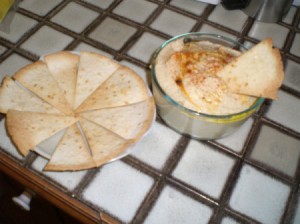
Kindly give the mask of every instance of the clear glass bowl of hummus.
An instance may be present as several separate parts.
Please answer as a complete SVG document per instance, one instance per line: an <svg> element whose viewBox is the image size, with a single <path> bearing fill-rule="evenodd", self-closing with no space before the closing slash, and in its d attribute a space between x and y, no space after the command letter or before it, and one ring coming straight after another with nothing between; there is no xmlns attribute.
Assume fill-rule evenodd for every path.
<svg viewBox="0 0 300 224"><path fill-rule="evenodd" d="M172 38L160 46L154 54L151 65L152 89L156 104L159 116L172 128L181 133L199 139L218 139L229 135L236 131L260 106L264 102L264 98L259 98L232 93L221 79L216 76L216 72L247 49L246 47L234 40L218 35L206 33L187 33Z"/></svg>

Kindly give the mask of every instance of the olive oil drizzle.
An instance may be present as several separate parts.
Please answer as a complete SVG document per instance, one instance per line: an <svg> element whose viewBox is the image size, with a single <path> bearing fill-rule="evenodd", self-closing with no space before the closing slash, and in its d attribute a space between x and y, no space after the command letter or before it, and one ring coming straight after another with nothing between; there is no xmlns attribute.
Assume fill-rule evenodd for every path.
<svg viewBox="0 0 300 224"><path fill-rule="evenodd" d="M228 63L236 57L223 50L217 49L202 49L201 47L194 44L185 44L185 48L180 52L176 52L180 63L180 72L181 74L176 77L175 82L178 87L188 100L197 110L201 112L201 109L197 103L196 104L189 94L184 85L183 79L184 79L186 75L191 75L195 77L194 79L196 84L204 81L207 76L216 77L215 73L219 69L223 67ZM198 72L197 63L200 60L209 62L208 59L212 58L217 61L217 64L211 65L205 70L206 75ZM204 96L200 98L213 107L213 100ZM212 96L217 100L221 101L220 100L221 95L220 95L219 91L215 91L216 96ZM213 108L206 108L210 110L213 110Z"/></svg>

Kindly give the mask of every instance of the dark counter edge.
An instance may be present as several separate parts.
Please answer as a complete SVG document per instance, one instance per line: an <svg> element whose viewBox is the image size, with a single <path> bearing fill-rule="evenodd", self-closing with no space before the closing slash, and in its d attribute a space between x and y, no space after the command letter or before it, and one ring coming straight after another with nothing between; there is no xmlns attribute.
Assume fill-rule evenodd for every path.
<svg viewBox="0 0 300 224"><path fill-rule="evenodd" d="M105 219L109 219L109 216L103 213L101 215L102 221L100 217L100 213L85 205L81 202L74 198L66 194L45 180L41 178L31 170L24 167L16 162L5 153L0 150L0 170L24 186L24 188L27 188L33 191L39 196L47 200L52 204L70 215L79 221L86 224L98 223L102 223L103 220L106 223Z"/></svg>

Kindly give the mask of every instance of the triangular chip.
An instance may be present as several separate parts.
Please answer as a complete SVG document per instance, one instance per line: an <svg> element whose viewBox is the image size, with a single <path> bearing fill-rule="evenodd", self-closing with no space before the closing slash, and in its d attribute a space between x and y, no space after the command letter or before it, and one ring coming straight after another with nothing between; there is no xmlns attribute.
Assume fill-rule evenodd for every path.
<svg viewBox="0 0 300 224"><path fill-rule="evenodd" d="M84 133L88 143L93 155L93 159L98 167L110 161L114 158L122 154L132 142L130 140L126 140L95 123L82 118L80 120L80 125Z"/></svg>
<svg viewBox="0 0 300 224"><path fill-rule="evenodd" d="M47 65L41 61L36 62L28 65L19 70L14 76L15 79L25 87L50 104L63 112L68 115L74 114L71 108L55 80L49 71Z"/></svg>
<svg viewBox="0 0 300 224"><path fill-rule="evenodd" d="M58 114L62 114L62 112L61 112L52 106L33 94L29 91L19 86L9 77L4 77L2 84L0 88L0 112L2 113L6 113L10 109L22 111L25 111L40 112Z"/></svg>
<svg viewBox="0 0 300 224"><path fill-rule="evenodd" d="M80 170L85 169L92 168L96 166L90 154L85 141L77 124L74 124L68 128L63 137L56 148L51 158L48 163L43 170L53 170L57 171L74 170Z"/></svg>
<svg viewBox="0 0 300 224"><path fill-rule="evenodd" d="M96 53L88 52L80 52L80 59L78 71L76 91L75 101L74 108L76 108L100 85L119 67L119 64L108 58Z"/></svg>
<svg viewBox="0 0 300 224"><path fill-rule="evenodd" d="M75 118L70 116L51 114L11 110L8 110L6 117L6 122L8 133L14 143L20 151L22 155L27 155L28 151L34 149L36 145L60 131L76 122L78 120Z"/></svg>
<svg viewBox="0 0 300 224"><path fill-rule="evenodd" d="M76 109L76 112L80 112L88 110L92 110L104 108L115 107L127 105L139 102L146 100L149 96L149 94L146 86L142 79L132 70L124 66L122 66L112 75L86 100Z"/></svg>
<svg viewBox="0 0 300 224"><path fill-rule="evenodd" d="M51 73L58 84L70 106L73 107L75 96L75 90L76 86L77 74L79 59L79 55L74 54L66 51L62 51L55 53L45 56L44 59Z"/></svg>
<svg viewBox="0 0 300 224"><path fill-rule="evenodd" d="M126 106L95 110L83 112L81 116L98 124L99 124L126 139L133 139L136 141L148 130L154 118L155 109L153 97L148 98L150 99L137 103Z"/></svg>
<svg viewBox="0 0 300 224"><path fill-rule="evenodd" d="M223 79L228 86L231 91L235 93L267 98L276 99L278 90L282 83L284 76L283 66L279 50L272 47L272 40L273 39L269 38L262 41L244 53L240 56L236 58L217 73L217 76Z"/></svg>

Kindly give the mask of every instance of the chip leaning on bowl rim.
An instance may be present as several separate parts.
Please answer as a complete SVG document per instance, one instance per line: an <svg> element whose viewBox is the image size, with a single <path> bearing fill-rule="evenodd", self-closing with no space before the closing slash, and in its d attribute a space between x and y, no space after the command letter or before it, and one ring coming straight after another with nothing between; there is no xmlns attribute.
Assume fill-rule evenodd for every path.
<svg viewBox="0 0 300 224"><path fill-rule="evenodd" d="M218 79L228 87L228 78L219 77L216 75L225 69L229 70L231 76L243 76L236 68L248 61L255 62L252 67L250 66L244 76L246 78L244 82L250 82L253 77L256 79L262 78L272 84L272 88L278 91L283 79L283 67L280 55L279 50L272 47L272 40L269 38L261 42L249 50L243 45L236 41L229 38L214 34L206 33L188 33L174 37L162 44L154 54L151 65L152 84L153 94L156 102L158 114L170 127L181 133L200 139L214 139L224 137L236 131L260 106L264 101L264 97L259 89L255 102L243 110L227 114L214 114L201 112L192 107L188 107L183 103L188 103L193 106L190 102L190 96L186 97L187 92L184 85L182 90L183 81L177 82L173 75L178 73L177 77L184 77L186 69L182 64L176 68L173 58L178 54L180 63L185 62L187 51L186 45L200 45L215 46L217 50L221 49L230 52L234 49L242 52L240 56L235 56L232 60L218 70L217 74L212 75L214 79ZM259 70L264 66L268 68L276 65L276 72L268 74L264 74ZM257 61L253 60L253 55L263 51L263 54L258 54ZM174 87L172 90L165 88L171 85ZM198 90L196 85L193 92ZM265 64L259 62L261 60L267 63ZM253 70L255 75L250 75ZM161 84L162 80L167 82ZM194 49L190 52L194 53Z"/></svg>

